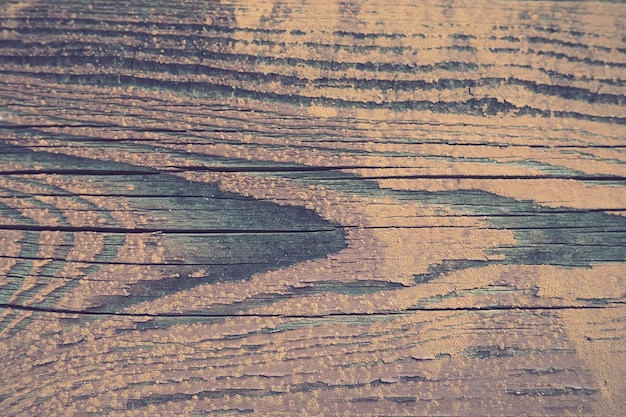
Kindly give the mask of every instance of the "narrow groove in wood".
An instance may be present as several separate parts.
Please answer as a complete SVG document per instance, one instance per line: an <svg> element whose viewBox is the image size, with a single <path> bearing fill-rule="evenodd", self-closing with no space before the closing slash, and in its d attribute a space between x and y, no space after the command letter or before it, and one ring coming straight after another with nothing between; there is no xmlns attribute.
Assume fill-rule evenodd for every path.
<svg viewBox="0 0 626 417"><path fill-rule="evenodd" d="M310 314L298 315L267 314L247 313L237 313L235 317L268 317L302 319L308 319L332 317L344 317L399 316L421 312L489 311L506 311L510 310L521 311L533 311L586 310L602 309L607 307L590 305L583 306L577 305L572 305L568 306L534 306L530 307L526 306L521 307L501 306L470 307L454 308L440 308L434 307L412 308L401 311L388 311L376 313L332 313L321 315ZM232 314L208 314L196 313L192 314L160 313L153 314L141 313L113 312L104 312L47 308L41 308L30 306L7 304L0 304L0 309L57 314L69 314L76 315L109 317L113 316L126 317L152 317L175 318L225 318L232 317Z"/></svg>
<svg viewBox="0 0 626 417"><path fill-rule="evenodd" d="M133 170L114 170L74 169L65 169L61 168L57 169L44 169L40 170L36 169L16 170L3 170L0 167L0 175L73 175L96 176L102 176L106 177L111 176L132 176L159 175L162 173L154 170L138 168Z"/></svg>
<svg viewBox="0 0 626 417"><path fill-rule="evenodd" d="M269 230L259 229L258 230L250 229L239 230L233 229L178 229L156 228L128 228L106 227L95 227L87 226L83 227L71 226L56 226L34 225L20 225L4 224L0 226L0 230L28 231L43 232L41 231L56 232L87 232L102 233L125 234L171 234L175 235L179 234L192 235L248 235L316 233L335 232L337 228L292 230L284 229Z"/></svg>
<svg viewBox="0 0 626 417"><path fill-rule="evenodd" d="M626 181L626 177L620 176L589 176L545 175L522 176L510 175L401 175L379 176L372 176L362 175L360 179L373 180L398 179L440 179L461 180L465 179L474 180L535 180L558 179L566 179L582 181L600 181L621 182ZM344 178L338 177L333 178L329 178L330 181L335 180L339 181L349 179L349 177Z"/></svg>

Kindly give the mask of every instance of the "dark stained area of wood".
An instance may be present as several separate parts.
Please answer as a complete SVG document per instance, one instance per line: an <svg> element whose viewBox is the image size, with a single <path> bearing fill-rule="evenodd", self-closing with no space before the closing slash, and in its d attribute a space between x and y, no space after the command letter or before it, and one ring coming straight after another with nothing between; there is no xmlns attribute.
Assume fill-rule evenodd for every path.
<svg viewBox="0 0 626 417"><path fill-rule="evenodd" d="M198 0L145 2L0 0L0 360L0 415L149 415L624 415L626 400L626 197L626 5L617 1L394 1Z"/></svg>
<svg viewBox="0 0 626 417"><path fill-rule="evenodd" d="M140 281L127 288L127 293L120 296L101 296L88 311L119 312L126 306L154 299L178 291L187 290L199 285L247 279L255 274L326 256L345 248L343 227L324 220L313 211L301 207L283 206L222 191L215 184L207 183L198 184L154 170L133 172L133 165L102 163L96 168L91 160L70 157L64 158L47 153L17 152L7 146L2 158L10 155L11 161L45 165L48 161L61 162L64 178L99 182L98 193L113 198L124 198L129 204L128 211L138 212L152 220L142 225L122 225L106 212L99 223L75 227L65 218L62 210L38 200L38 195L56 196L61 200L83 202L94 210L102 210L79 196L40 182L43 191L39 195L16 194L12 196L56 215L54 225L38 224L6 205L0 206L0 211L10 218L22 218L24 224L12 225L0 225L0 229L30 232L24 240L23 251L14 258L23 262L16 262L6 275L14 278L13 285L2 289L7 298L0 301L9 305L9 296L19 289L21 282L19 278L31 268L33 262L42 261L37 252L42 232L63 232L68 234L67 249L72 245L72 234L100 233L105 236L106 254L97 257L84 273L97 274L100 265L116 264L115 256L122 248L125 234L157 234L166 255L175 250L180 256L168 255L160 262L143 262L147 266L159 264L159 271L164 277L160 279ZM68 250L59 253L39 272L39 276L53 278L66 264ZM35 287L11 300L11 305L19 306L33 296L39 288ZM133 183L133 191L124 195L116 194L115 188ZM58 300L51 294L38 308L52 306ZM205 271L199 276L196 272L201 268ZM33 185L33 179L24 181ZM57 294L63 294L62 289L58 289Z"/></svg>

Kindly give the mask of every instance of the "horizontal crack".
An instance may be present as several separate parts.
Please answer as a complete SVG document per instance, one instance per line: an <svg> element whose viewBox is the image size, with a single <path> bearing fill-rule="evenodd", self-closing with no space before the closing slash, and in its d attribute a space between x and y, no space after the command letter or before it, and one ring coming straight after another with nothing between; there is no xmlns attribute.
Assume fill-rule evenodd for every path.
<svg viewBox="0 0 626 417"><path fill-rule="evenodd" d="M263 262L247 262L237 261L236 263L212 262L208 263L192 262L188 262L183 264L177 263L173 260L169 263L164 259L161 263L149 262L133 262L111 261L77 260L71 260L55 257L18 256L12 256L0 255L0 259L9 259L21 261L30 261L55 262L70 263L84 265L114 265L137 266L177 266L194 267L221 266L244 265L264 265L271 264L271 261ZM49 278L59 278L56 276L50 275L38 274L38 277ZM23 279L23 276L19 276L7 275L6 277L10 278ZM93 279L93 281L104 282L101 280L97 280ZM65 278L68 280L72 280L72 278ZM79 278L82 280L86 280L86 278Z"/></svg>
<svg viewBox="0 0 626 417"><path fill-rule="evenodd" d="M110 227L97 227L30 225L0 225L0 230L28 231L41 232L82 232L128 234L143 234L147 233L169 235L179 234L196 235L216 235L279 234L320 233L336 231L336 228L291 230L283 229L248 229L244 230L226 229L193 229L137 228L133 229ZM485 227L450 225L378 226L344 225L344 229L372 230L393 229L401 230L412 229L461 229L484 230L517 230L521 231L528 230L586 230L592 228L585 226L566 226L526 227ZM603 233L624 233L624 230L602 230ZM589 245L578 244L574 246L598 246L598 244ZM487 217L487 215L482 215L474 217ZM552 214L549 212L541 214ZM470 217L468 216L456 216L460 217Z"/></svg>
<svg viewBox="0 0 626 417"><path fill-rule="evenodd" d="M577 175L449 175L444 174L440 175L402 175L380 176L361 176L357 179L364 180L406 179L456 179L460 180L464 179L479 180L533 180L556 179L561 179L587 181L626 181L626 176L595 176L591 175L587 176ZM352 178L328 178L327 181L338 180L344 180Z"/></svg>
<svg viewBox="0 0 626 417"><path fill-rule="evenodd" d="M175 168L184 171L190 171L231 172L326 172L347 169L372 169L385 168L383 167L361 166L173 166L170 168Z"/></svg>
<svg viewBox="0 0 626 417"><path fill-rule="evenodd" d="M84 169L23 169L21 170L0 170L0 175L30 175L34 174L55 175L85 175L110 176L147 175L160 175L162 172L148 169L143 170L139 169L135 170L106 170Z"/></svg>
<svg viewBox="0 0 626 417"><path fill-rule="evenodd" d="M0 129L15 130L25 129L46 128L109 128L117 126L112 124L30 124L26 125L12 124L0 124Z"/></svg>
<svg viewBox="0 0 626 417"><path fill-rule="evenodd" d="M57 231L62 232L84 232L107 233L136 234L143 234L147 233L160 234L194 234L198 235L215 234L235 234L239 235L250 234L287 234L310 233L333 232L337 228L315 229L289 230L271 229L264 230L264 229L237 230L233 229L184 229L140 228L132 229L126 228L104 227L57 226L21 225L0 225L0 230L32 231L37 232L45 231L53 232Z"/></svg>
<svg viewBox="0 0 626 417"><path fill-rule="evenodd" d="M112 316L125 317L149 317L172 318L222 318L251 317L284 318L301 319L336 317L351 317L399 316L421 312L453 312L508 311L579 310L604 309L612 307L605 305L589 305L583 306L579 305L561 306L496 306L474 307L442 308L413 308L397 311L383 311L374 313L344 312L336 312L325 314L304 314L300 315L257 313L221 314L208 314L196 313L192 314L182 313L143 313L86 311L56 308L46 308L9 304L0 304L0 309L6 309L30 312L56 314L70 314L108 317Z"/></svg>
<svg viewBox="0 0 626 417"><path fill-rule="evenodd" d="M323 178L327 181L366 180L411 179L476 180L535 180L558 179L585 181L617 181L626 182L626 176L608 175L478 175L456 175L438 174L436 175L413 175L352 176ZM339 166L317 167L301 166L297 167L281 166L238 166L234 167L222 166L199 166L195 167L181 166L171 166L166 169L181 172L221 172L244 173L327 172L354 169L385 169L371 166ZM33 175L37 174L52 175L82 175L105 176L154 175L159 175L163 172L152 170L105 170L83 169L24 169L20 170L0 170L0 175Z"/></svg>

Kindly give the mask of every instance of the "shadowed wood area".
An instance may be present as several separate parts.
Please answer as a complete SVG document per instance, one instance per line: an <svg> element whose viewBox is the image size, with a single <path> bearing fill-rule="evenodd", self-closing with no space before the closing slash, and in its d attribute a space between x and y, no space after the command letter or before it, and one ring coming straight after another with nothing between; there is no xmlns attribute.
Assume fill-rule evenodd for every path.
<svg viewBox="0 0 626 417"><path fill-rule="evenodd" d="M626 192L626 5L618 2L406 0L341 0L37 1L0 0L0 361L0 414L4 416L311 415L582 415L617 416L626 414Z"/></svg>

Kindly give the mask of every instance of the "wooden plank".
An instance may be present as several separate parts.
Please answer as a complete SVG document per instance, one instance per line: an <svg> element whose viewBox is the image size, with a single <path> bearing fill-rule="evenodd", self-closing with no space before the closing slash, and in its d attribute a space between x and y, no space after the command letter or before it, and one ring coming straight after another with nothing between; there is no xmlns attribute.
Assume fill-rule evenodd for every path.
<svg viewBox="0 0 626 417"><path fill-rule="evenodd" d="M2 1L0 19L0 339L0 407L6 415L203 415L252 413L262 415L623 415L626 402L625 357L626 196L625 192L626 6L615 2L485 1L254 1L240 0L131 3L58 1L52 3Z"/></svg>

